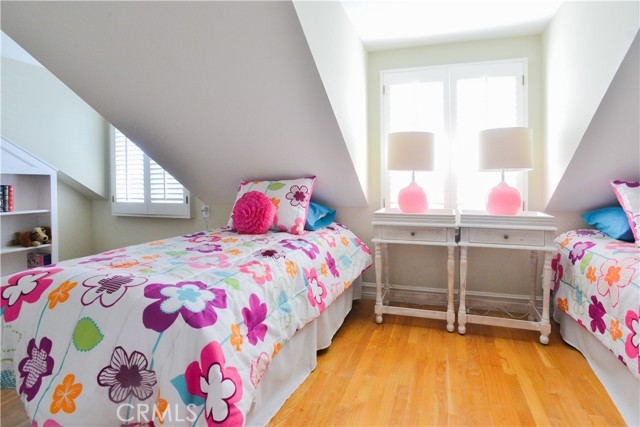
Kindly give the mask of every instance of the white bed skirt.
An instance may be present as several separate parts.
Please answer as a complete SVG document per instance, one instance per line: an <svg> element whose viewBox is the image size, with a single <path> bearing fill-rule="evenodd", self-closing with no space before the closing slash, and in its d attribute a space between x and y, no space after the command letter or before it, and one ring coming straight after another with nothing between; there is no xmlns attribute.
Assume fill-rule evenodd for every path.
<svg viewBox="0 0 640 427"><path fill-rule="evenodd" d="M640 426L640 382L600 341L581 326L572 318L560 310L554 310L554 318L560 325L561 334L564 340L583 354L593 371L604 387L626 423L630 426Z"/></svg>
<svg viewBox="0 0 640 427"><path fill-rule="evenodd" d="M307 325L299 331L285 344L269 366L259 385L250 411L247 415L246 426L265 426L275 415L285 402L305 380L317 365L317 351L329 347L332 339L352 307L352 299L359 299L361 295L361 278L353 282L347 291L324 311L320 317Z"/></svg>

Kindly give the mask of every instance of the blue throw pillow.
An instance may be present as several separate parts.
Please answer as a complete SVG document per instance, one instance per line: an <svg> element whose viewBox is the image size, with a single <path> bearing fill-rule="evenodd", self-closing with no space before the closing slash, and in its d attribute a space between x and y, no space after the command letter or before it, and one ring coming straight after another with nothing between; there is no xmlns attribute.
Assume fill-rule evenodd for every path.
<svg viewBox="0 0 640 427"><path fill-rule="evenodd" d="M305 230L313 231L327 226L331 224L334 220L336 213L336 211L327 207L322 205L315 202L310 202L306 221L305 226Z"/></svg>
<svg viewBox="0 0 640 427"><path fill-rule="evenodd" d="M582 217L587 224L595 227L600 231L613 238L625 241L632 242L634 241L633 233L629 225L628 219L622 207L619 206L615 207L609 207L596 210L583 214Z"/></svg>

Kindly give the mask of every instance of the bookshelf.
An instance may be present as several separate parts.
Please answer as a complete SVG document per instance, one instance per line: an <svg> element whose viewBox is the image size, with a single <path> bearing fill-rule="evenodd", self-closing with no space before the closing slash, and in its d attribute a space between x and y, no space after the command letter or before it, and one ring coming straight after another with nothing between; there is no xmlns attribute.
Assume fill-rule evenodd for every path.
<svg viewBox="0 0 640 427"><path fill-rule="evenodd" d="M47 253L51 255L51 262L55 264L58 260L57 205L57 170L34 156L4 137L0 137L1 164L0 173L0 184L7 185L13 185L14 199L14 210L10 212L0 212L0 275L4 276L27 269L27 259L29 253ZM24 232L37 226L47 226L51 228L51 244L26 248L21 246L9 245L17 232Z"/></svg>

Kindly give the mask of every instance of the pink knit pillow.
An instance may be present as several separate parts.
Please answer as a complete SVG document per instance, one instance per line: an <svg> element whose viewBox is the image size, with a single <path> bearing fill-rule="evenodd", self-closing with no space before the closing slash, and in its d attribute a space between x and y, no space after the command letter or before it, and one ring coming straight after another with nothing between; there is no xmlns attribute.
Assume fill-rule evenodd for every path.
<svg viewBox="0 0 640 427"><path fill-rule="evenodd" d="M277 209L268 197L262 193L257 191L251 191L244 194L236 203L233 209L233 226L239 234L263 234L269 229L273 222Z"/></svg>

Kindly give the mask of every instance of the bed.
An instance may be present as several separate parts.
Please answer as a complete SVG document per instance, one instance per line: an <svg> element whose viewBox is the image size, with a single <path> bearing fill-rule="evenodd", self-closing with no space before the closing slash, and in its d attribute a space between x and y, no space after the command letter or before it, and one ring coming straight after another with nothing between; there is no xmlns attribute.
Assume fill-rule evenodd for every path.
<svg viewBox="0 0 640 427"><path fill-rule="evenodd" d="M319 230L295 234L270 231L260 235L239 234L227 227L146 243L22 272L2 279L2 378L5 385L13 380L29 416L37 426L194 425L265 425L315 366L316 349L327 347L351 307L360 274L372 264L371 251L347 227L334 223Z"/></svg>
<svg viewBox="0 0 640 427"><path fill-rule="evenodd" d="M640 364L638 356L640 337L640 247L635 244L614 239L599 231L581 229L565 232L554 240L559 252L551 263L554 274L554 319L561 325L561 333L565 341L582 352L624 418L629 425L640 425Z"/></svg>

